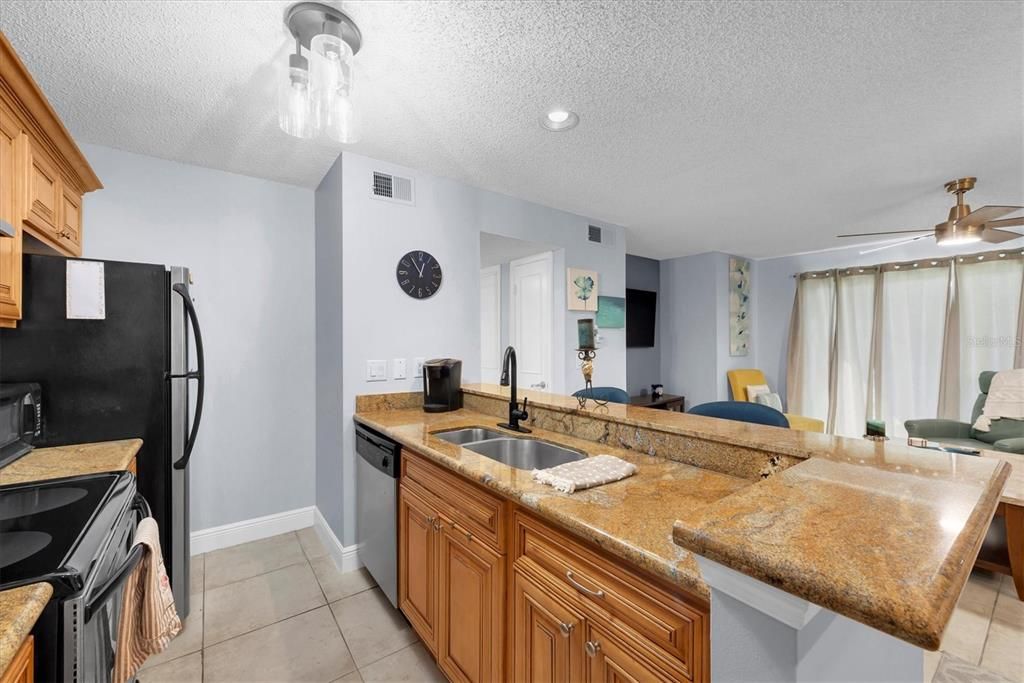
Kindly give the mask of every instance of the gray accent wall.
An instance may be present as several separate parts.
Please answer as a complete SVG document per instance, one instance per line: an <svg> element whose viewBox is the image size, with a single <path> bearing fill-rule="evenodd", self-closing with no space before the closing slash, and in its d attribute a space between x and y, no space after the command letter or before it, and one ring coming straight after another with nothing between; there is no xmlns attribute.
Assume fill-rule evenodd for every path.
<svg viewBox="0 0 1024 683"><path fill-rule="evenodd" d="M343 429L341 420L343 391L343 360L342 308L343 300L342 255L342 193L328 190L341 182L343 158L339 156L315 192L315 226L316 394L316 506L332 529L341 529L343 516L341 489L342 475Z"/></svg>
<svg viewBox="0 0 1024 683"><path fill-rule="evenodd" d="M659 294L657 302L655 338L655 347L627 348L626 353L627 360L626 387L630 395L638 395L644 390L649 391L652 384L663 383L661 368L661 359L658 336L660 332L660 320L663 303ZM660 262L654 259L626 254L626 288L659 292L660 287Z"/></svg>
<svg viewBox="0 0 1024 683"><path fill-rule="evenodd" d="M554 250L554 288L561 301L565 302L565 266L586 267L600 272L600 294L625 296L625 231L620 227L603 223L604 244L587 242L587 226L596 221L347 152L316 191L319 206L337 206L326 195L341 195L341 343L336 347L343 366L339 381L332 359L320 353L326 378L335 388L319 387L318 396L329 396L330 405L318 408L319 419L339 423L342 435L340 451L334 450L337 433L329 427L318 431L317 500L335 533L346 547L357 543L355 524L356 495L353 413L357 394L422 390L422 379L413 376L413 358L454 357L463 360L463 382L478 382L480 364L479 303L480 232L550 244ZM418 248L431 252L442 264L444 280L439 292L427 300L415 300L402 293L395 281L395 267L401 255ZM556 391L573 391L581 381L575 358L576 320L587 314L567 312L563 306L557 313L554 334ZM595 382L624 387L626 379L625 330L606 330L596 365ZM411 206L384 201L372 196L370 178L374 169L414 179L416 203ZM390 361L395 358L408 359L408 379L366 382L366 362L371 359ZM329 280L327 298L337 285L334 273L318 275L318 286ZM318 342L329 336L325 327L318 331ZM318 291L318 305L328 305L323 293ZM335 411L335 391L341 395L340 409ZM325 227L318 221L318 241ZM332 506L340 503L340 520Z"/></svg>
<svg viewBox="0 0 1024 683"><path fill-rule="evenodd" d="M194 531L314 505L315 470L314 195L312 190L93 145L81 146L105 188L84 196L84 256L88 258L189 266L195 280L192 289L204 337L207 385L203 420L190 465L191 526Z"/></svg>
<svg viewBox="0 0 1024 683"><path fill-rule="evenodd" d="M729 293L728 270L730 256L719 251L660 261L659 321L661 329L659 341L662 374L666 392L685 395L687 409L700 403L731 399L725 372L731 369L757 366L757 344L753 345L747 356L733 357L729 355ZM756 331L759 316L756 309L757 295L754 291L751 309L751 326ZM752 262L752 269L755 275L759 264Z"/></svg>

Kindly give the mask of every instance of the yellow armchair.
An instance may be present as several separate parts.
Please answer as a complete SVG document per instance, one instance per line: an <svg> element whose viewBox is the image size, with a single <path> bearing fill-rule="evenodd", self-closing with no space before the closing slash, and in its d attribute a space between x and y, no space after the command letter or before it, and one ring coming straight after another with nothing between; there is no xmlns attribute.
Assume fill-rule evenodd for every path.
<svg viewBox="0 0 1024 683"><path fill-rule="evenodd" d="M757 369L738 369L726 371L734 401L749 401L747 394L747 385L767 385L764 373ZM825 423L821 419L797 415L787 414L786 415L792 429L796 430L823 433L825 429Z"/></svg>

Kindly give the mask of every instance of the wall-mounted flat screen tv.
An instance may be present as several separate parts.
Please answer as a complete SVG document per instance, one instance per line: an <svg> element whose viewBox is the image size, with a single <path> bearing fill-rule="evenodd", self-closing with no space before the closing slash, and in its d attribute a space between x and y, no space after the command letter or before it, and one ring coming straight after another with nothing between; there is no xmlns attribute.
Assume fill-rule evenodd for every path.
<svg viewBox="0 0 1024 683"><path fill-rule="evenodd" d="M626 289L626 347L655 347L655 338L657 292L637 289Z"/></svg>

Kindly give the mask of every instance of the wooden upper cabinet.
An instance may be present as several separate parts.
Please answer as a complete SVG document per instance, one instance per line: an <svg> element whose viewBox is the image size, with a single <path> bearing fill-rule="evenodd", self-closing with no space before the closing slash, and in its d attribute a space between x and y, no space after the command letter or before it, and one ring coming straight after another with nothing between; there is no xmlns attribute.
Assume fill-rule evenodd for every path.
<svg viewBox="0 0 1024 683"><path fill-rule="evenodd" d="M102 188L100 181L4 34L0 31L0 218L13 227L14 237L0 237L0 327L13 327L21 317L21 260L29 239L32 252L47 252L75 257L82 254L83 223L82 198L84 194Z"/></svg>
<svg viewBox="0 0 1024 683"><path fill-rule="evenodd" d="M49 159L37 141L31 141L29 146L28 175L28 200L24 220L26 226L50 241L57 240L62 191L60 177L55 165Z"/></svg>
<svg viewBox="0 0 1024 683"><path fill-rule="evenodd" d="M10 111L0 103L0 219L3 223L3 232L12 232L13 236L0 236L0 326L12 326L21 316L22 223L20 219L19 199L21 192L21 179L20 168L24 135Z"/></svg>

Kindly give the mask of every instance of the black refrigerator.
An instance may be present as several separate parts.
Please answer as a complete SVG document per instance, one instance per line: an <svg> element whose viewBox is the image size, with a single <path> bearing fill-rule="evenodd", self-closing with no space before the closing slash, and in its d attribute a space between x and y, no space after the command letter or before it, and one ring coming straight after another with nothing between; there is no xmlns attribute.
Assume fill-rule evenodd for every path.
<svg viewBox="0 0 1024 683"><path fill-rule="evenodd" d="M179 614L184 618L189 613L189 490L188 463L197 437L203 402L203 348L199 325L189 289L190 279L188 268L110 261L102 262L106 318L98 320L67 319L67 258L26 254L23 264L23 318L15 329L0 329L0 382L34 382L41 384L43 427L37 447L141 437L143 444L137 457L138 489L147 500L160 529L161 545ZM190 365L190 345L195 347L195 368ZM190 402L190 384L195 382L195 394Z"/></svg>

